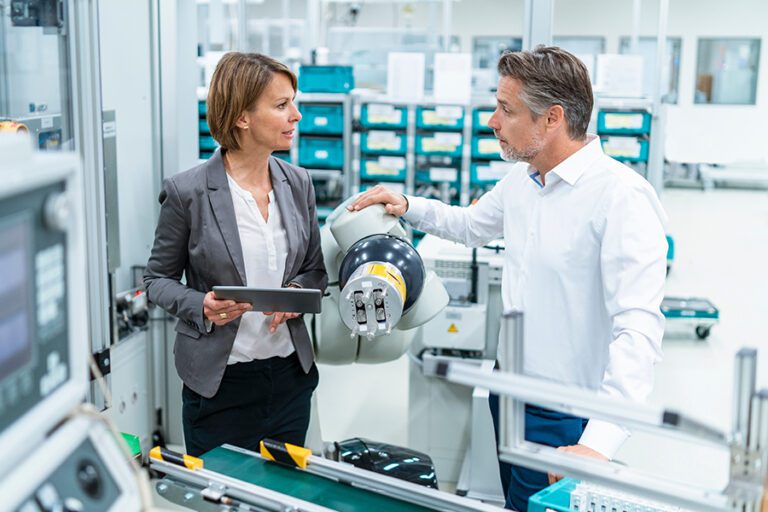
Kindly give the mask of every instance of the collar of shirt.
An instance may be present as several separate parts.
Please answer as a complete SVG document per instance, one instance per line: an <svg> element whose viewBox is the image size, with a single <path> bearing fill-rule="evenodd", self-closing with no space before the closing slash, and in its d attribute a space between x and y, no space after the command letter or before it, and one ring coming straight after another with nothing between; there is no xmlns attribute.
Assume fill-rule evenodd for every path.
<svg viewBox="0 0 768 512"><path fill-rule="evenodd" d="M255 198L253 196L250 192L240 187L234 179L227 173L227 178L230 185L231 190L243 199L247 201L251 201L255 202ZM271 205L274 201L274 190L269 190L268 197Z"/></svg>
<svg viewBox="0 0 768 512"><path fill-rule="evenodd" d="M540 179L540 173L533 168L529 166L529 176L541 189L548 188L561 180L573 186L597 158L604 154L599 138L595 135L589 134L587 137L587 144L560 163L547 173L547 179L546 186L542 185Z"/></svg>

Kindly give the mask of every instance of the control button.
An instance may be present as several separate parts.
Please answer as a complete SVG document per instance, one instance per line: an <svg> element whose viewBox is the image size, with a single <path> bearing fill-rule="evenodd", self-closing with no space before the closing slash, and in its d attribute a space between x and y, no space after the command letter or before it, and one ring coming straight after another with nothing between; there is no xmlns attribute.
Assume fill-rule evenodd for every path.
<svg viewBox="0 0 768 512"><path fill-rule="evenodd" d="M47 197L44 207L44 217L46 226L51 229L61 231L66 231L71 214L69 201L65 193L53 193Z"/></svg>
<svg viewBox="0 0 768 512"><path fill-rule="evenodd" d="M64 500L64 512L84 512L84 507L83 502L76 498L70 497Z"/></svg>
<svg viewBox="0 0 768 512"><path fill-rule="evenodd" d="M55 487L51 483L46 483L37 491L36 496L37 502L42 509L46 511L52 511L60 508L60 501L58 493Z"/></svg>
<svg viewBox="0 0 768 512"><path fill-rule="evenodd" d="M79 463L77 470L77 480L84 493L91 498L98 499L102 493L102 479L98 469L97 468L94 463L88 460L84 460Z"/></svg>

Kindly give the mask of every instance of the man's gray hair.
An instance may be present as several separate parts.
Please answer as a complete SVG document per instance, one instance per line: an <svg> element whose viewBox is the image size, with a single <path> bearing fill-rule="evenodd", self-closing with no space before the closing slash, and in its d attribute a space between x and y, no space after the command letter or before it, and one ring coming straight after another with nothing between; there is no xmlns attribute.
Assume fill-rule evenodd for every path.
<svg viewBox="0 0 768 512"><path fill-rule="evenodd" d="M577 57L559 47L539 45L532 51L513 52L502 55L498 64L499 76L518 79L522 85L521 99L528 108L535 119L542 115L550 106L559 105L563 108L569 136L572 140L581 140L585 138L594 102L590 78L585 65Z"/></svg>

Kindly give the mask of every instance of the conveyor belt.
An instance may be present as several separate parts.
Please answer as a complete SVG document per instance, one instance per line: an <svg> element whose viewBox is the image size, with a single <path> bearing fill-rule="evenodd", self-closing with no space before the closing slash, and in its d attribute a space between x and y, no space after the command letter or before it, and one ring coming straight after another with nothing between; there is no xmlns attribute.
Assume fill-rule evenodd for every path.
<svg viewBox="0 0 768 512"><path fill-rule="evenodd" d="M432 510L424 507L408 503L389 497L308 473L299 469L286 467L219 446L202 456L206 469L210 470L310 502L344 512L373 511L421 512Z"/></svg>

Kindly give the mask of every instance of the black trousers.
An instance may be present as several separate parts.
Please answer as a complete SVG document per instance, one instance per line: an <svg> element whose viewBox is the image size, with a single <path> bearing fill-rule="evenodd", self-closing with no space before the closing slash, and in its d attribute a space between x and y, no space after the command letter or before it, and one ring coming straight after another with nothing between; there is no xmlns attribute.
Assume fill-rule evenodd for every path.
<svg viewBox="0 0 768 512"><path fill-rule="evenodd" d="M189 455L198 456L226 443L258 452L260 442L264 437L303 446L310 418L311 396L318 383L318 372L315 364L307 375L302 370L297 357L294 353L285 358L278 357L228 365L217 393L211 398L205 398L184 385L182 393L182 416L186 450Z"/></svg>

